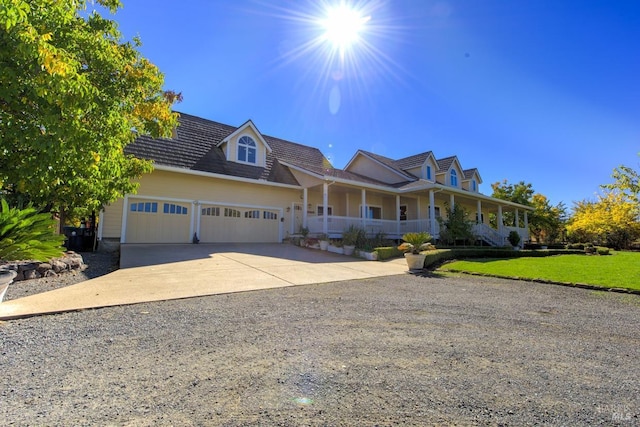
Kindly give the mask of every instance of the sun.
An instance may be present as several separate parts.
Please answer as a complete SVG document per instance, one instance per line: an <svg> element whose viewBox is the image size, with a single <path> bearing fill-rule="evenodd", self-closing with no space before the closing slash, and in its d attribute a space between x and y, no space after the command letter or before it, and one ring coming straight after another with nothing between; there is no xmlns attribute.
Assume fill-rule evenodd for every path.
<svg viewBox="0 0 640 427"><path fill-rule="evenodd" d="M359 41L367 23L372 18L369 16L362 16L362 12L345 4L340 4L336 6L328 7L326 11L326 17L320 20L320 25L324 28L325 32L322 38L328 42L343 55L346 50Z"/></svg>

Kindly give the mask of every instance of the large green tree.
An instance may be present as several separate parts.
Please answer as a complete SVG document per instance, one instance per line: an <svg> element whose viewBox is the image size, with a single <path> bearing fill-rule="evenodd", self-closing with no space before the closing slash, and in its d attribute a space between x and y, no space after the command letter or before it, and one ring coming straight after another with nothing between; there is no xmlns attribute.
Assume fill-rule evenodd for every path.
<svg viewBox="0 0 640 427"><path fill-rule="evenodd" d="M627 166L622 165L614 169L612 176L614 183L602 185L603 188L607 190L620 192L625 199L633 203L640 204L640 174L635 170Z"/></svg>
<svg viewBox="0 0 640 427"><path fill-rule="evenodd" d="M534 211L528 215L529 227L530 234L540 242L554 242L561 238L566 220L566 206L561 202L553 207L547 197L540 193L536 193L533 188L532 184L521 181L516 184L512 184L505 180L491 184L493 191L492 196L499 199L506 200L534 208ZM515 215L511 212L504 212L504 223L510 225L515 223ZM524 218L520 215L520 227L524 226ZM495 222L495 217L491 219Z"/></svg>
<svg viewBox="0 0 640 427"><path fill-rule="evenodd" d="M179 94L163 91L164 77L157 68L139 53L139 41L125 42L115 22L87 9L87 0L0 0L0 151L0 186L6 198L18 198L62 212L80 207L95 210L127 193L136 191L136 184L131 180L152 169L152 163L124 155L124 148L139 135L169 136L177 123L177 114L171 111L171 104L179 98ZM99 5L113 14L121 5L120 0L95 0Z"/></svg>

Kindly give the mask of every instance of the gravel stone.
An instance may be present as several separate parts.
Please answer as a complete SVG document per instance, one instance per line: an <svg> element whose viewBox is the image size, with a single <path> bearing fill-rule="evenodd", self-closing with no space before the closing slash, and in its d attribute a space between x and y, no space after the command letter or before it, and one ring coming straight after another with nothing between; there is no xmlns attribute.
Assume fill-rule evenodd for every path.
<svg viewBox="0 0 640 427"><path fill-rule="evenodd" d="M399 276L114 307L1 322L0 361L0 419L7 425L151 425L298 426L547 425L640 425L640 296L489 278L406 274Z"/></svg>

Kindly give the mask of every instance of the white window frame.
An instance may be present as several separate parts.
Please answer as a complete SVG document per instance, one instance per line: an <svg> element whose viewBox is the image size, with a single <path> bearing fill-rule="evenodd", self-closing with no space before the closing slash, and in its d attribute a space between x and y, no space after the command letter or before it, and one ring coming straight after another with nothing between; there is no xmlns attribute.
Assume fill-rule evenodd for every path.
<svg viewBox="0 0 640 427"><path fill-rule="evenodd" d="M383 219L384 217L383 211L383 207L379 205L368 205L370 204L365 205L365 209L364 211L362 208L362 204L359 205L360 217L362 218L365 211L368 213L370 208L376 208L380 210L380 218L375 218L372 216L365 216L366 219Z"/></svg>
<svg viewBox="0 0 640 427"><path fill-rule="evenodd" d="M238 163L241 163L251 165L258 165L258 148L257 143L254 138L248 135L243 135L238 138L236 158ZM246 156L245 160L241 159L240 156L241 151L240 148L242 147L246 148ZM249 161L250 155L251 150L253 150L254 162ZM253 143L252 147L248 142L242 142L245 138L249 139Z"/></svg>
<svg viewBox="0 0 640 427"><path fill-rule="evenodd" d="M323 211L324 206L319 204L316 207L316 215L319 216L323 216L323 213L320 213L321 208ZM327 208L328 216L333 216L333 205L327 205Z"/></svg>

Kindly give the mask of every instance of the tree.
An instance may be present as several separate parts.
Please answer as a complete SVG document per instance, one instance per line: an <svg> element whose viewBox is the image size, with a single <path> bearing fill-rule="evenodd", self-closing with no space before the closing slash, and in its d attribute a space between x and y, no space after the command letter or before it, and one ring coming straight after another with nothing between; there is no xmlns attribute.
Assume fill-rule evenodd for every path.
<svg viewBox="0 0 640 427"><path fill-rule="evenodd" d="M94 211L127 193L135 192L137 185L131 180L152 170L151 162L124 155L124 148L139 135L146 134L156 137L168 137L177 124L177 114L171 111L172 102L180 99L180 94L163 91L163 74L138 52L140 41L124 42L115 22L104 18L98 12L86 13L87 0L0 0L0 128L0 187L6 198L20 199L61 212L82 207ZM114 14L121 5L119 0L95 0Z"/></svg>
<svg viewBox="0 0 640 427"><path fill-rule="evenodd" d="M582 201L575 204L574 213L567 226L568 235L570 240L578 242L589 242L599 244L618 249L627 249L632 242L640 237L640 223L637 218L640 213L638 204L627 200L625 196L619 192L610 191L598 197L597 201Z"/></svg>
<svg viewBox="0 0 640 427"><path fill-rule="evenodd" d="M637 204L640 203L640 174L632 168L622 165L615 169L612 175L614 179L614 183L602 185L603 188L607 190L620 192L626 199Z"/></svg>
<svg viewBox="0 0 640 427"><path fill-rule="evenodd" d="M476 238L473 232L474 221L469 219L469 213L461 204L454 204L453 207L446 205L446 221L439 217L438 220L443 228L440 234L440 238L448 244L456 244L457 241L461 240L467 242L473 242Z"/></svg>
<svg viewBox="0 0 640 427"><path fill-rule="evenodd" d="M492 197L517 203L526 206L534 207L534 211L528 214L529 230L531 235L539 242L553 242L561 238L566 220L566 206L561 202L554 206L549 201L547 197L540 193L536 193L533 188L532 184L521 181L516 184L510 184L506 180L492 184L493 193ZM513 212L504 212L503 219L506 224L515 224L515 217ZM521 223L516 226L524 226L523 217L520 218ZM496 220L494 216L491 220L495 223Z"/></svg>

